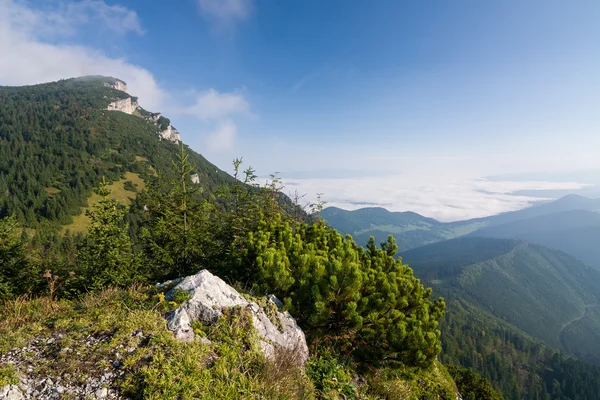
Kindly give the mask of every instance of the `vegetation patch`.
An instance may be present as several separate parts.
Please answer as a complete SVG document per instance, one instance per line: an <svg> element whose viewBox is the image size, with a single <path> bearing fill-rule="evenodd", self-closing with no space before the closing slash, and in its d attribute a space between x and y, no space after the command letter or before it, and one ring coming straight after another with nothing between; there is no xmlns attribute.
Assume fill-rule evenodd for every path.
<svg viewBox="0 0 600 400"><path fill-rule="evenodd" d="M136 196L138 191L145 189L145 182L138 173L126 172L123 178L108 185L107 188L110 192L112 197L123 204L129 205ZM81 214L73 217L73 223L63 226L61 230L64 234L67 230L73 233L85 233L91 221L86 211L91 210L102 198L102 196L94 192L87 200L88 206L83 208Z"/></svg>

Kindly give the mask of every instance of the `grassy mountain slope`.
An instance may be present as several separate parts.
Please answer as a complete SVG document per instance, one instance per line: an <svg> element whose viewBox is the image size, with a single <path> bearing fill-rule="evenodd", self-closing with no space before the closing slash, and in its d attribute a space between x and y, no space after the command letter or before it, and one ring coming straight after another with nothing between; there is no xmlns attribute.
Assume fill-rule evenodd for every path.
<svg viewBox="0 0 600 400"><path fill-rule="evenodd" d="M569 253L589 265L600 268L600 229L600 214L592 211L580 210L571 210L502 224L481 229L471 234L472 236L519 239L537 243Z"/></svg>
<svg viewBox="0 0 600 400"><path fill-rule="evenodd" d="M146 181L158 171L167 175L172 173L172 163L180 147L166 140L159 140L159 131L169 124L169 120L163 117L155 123L148 119L149 112L139 109L132 116L123 112L106 110L109 103L132 96L108 86L115 83L115 78L87 77L30 86L16 87L0 87L0 187L0 217L12 214L31 228L47 222L58 224L70 224L72 216L80 213L102 176L112 182L122 179L127 172L134 172ZM187 148L190 161L205 188L211 189L231 179L229 175L221 171L199 154Z"/></svg>
<svg viewBox="0 0 600 400"><path fill-rule="evenodd" d="M413 268L417 276L434 285L436 291L448 294L481 308L551 346L569 352L571 343L580 343L577 354L600 364L600 358L595 358L598 348L594 332L600 331L599 321L590 314L590 318L580 319L588 307L594 307L600 302L600 272L564 253L533 244L509 240L482 238L461 238L430 245L402 253L403 260ZM561 339L564 329L568 329L568 343ZM573 322L580 322L575 330Z"/></svg>
<svg viewBox="0 0 600 400"><path fill-rule="evenodd" d="M56 393L63 391L63 398L99 398L95 394L105 388L110 398L157 399L385 399L395 400L408 399L455 400L456 386L446 368L437 360L428 371L362 371L360 377L353 367L335 359L314 353L302 370L289 359L289 353L276 353L275 359L267 360L261 353L259 340L247 313L240 309L226 313L212 326L194 323L194 331L205 339L186 343L176 340L168 329L164 314L179 304L165 301L154 288L139 288L109 289L83 296L77 300L52 301L45 297L33 299L20 298L0 304L0 386L22 382L21 386L38 391L38 398L57 398Z"/></svg>

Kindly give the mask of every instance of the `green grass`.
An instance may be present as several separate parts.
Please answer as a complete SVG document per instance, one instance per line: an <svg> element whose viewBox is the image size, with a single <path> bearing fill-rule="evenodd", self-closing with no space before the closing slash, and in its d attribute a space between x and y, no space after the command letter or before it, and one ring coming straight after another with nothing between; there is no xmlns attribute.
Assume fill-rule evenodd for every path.
<svg viewBox="0 0 600 400"><path fill-rule="evenodd" d="M12 365L9 364L5 365L0 365L0 387L17 384L19 380L17 376L17 369Z"/></svg>
<svg viewBox="0 0 600 400"><path fill-rule="evenodd" d="M111 289L85 295L78 300L63 300L51 301L47 298L18 298L0 303L0 354L35 343L42 348L43 358L30 354L24 365L33 366L36 377L62 377L64 384L84 384L89 377L98 377L111 368L111 361L120 354L124 374L113 387L129 398L138 399L282 399L424 399L455 400L456 387L443 366L437 362L429 371L402 369L370 370L359 376L351 360L344 361L313 346L307 369L299 368L294 361L295 353L287 351L277 351L273 360L266 360L260 350L260 345L249 314L243 309L231 309L214 325L192 324L197 334L210 340L210 345L198 340L191 343L179 342L167 328L164 314L178 305L184 297L168 303L155 289L132 288L127 290ZM16 383L19 375L26 373L9 366L0 366L0 386ZM47 338L57 339L48 345Z"/></svg>
<svg viewBox="0 0 600 400"><path fill-rule="evenodd" d="M117 353L121 354L124 377L117 383L121 392L132 398L157 399L216 399L313 398L312 386L305 375L291 365L276 365L263 357L249 315L241 310L232 310L215 325L201 328L205 337L213 342L209 345L198 341L188 344L176 340L166 327L164 312L177 305L164 302L151 291L134 288L129 290L107 289L100 293L87 295L79 301L62 300L54 302L44 298L30 300L22 298L5 302L0 311L4 318L0 322L0 353L26 345L33 339L62 336L53 343L44 346L44 358L30 358L26 364L32 365L37 376L70 376L75 382L83 383L89 376L101 376ZM19 371L4 367L0 369L0 386L14 382ZM123 350L134 347L134 353ZM134 335L141 330L144 336ZM69 347L70 352L60 351Z"/></svg>
<svg viewBox="0 0 600 400"><path fill-rule="evenodd" d="M130 181L135 185L138 192L144 189L145 185L145 181L139 176L141 175L131 172L126 172L124 178L109 185L108 188L111 192L111 196L121 203L127 205L131 204L131 199L135 198L137 193L126 189L124 188L125 182ZM86 214L86 210L90 209L102 198L98 194L94 193L88 198L88 207L82 208L81 214L73 217L73 220L71 224L63 226L60 232L64 233L68 230L72 233L85 233L90 222L89 218Z"/></svg>

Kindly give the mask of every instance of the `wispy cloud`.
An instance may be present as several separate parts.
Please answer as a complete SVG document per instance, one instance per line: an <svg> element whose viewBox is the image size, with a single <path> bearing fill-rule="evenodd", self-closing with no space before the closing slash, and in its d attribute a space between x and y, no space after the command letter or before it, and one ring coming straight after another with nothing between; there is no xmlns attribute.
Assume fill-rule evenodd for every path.
<svg viewBox="0 0 600 400"><path fill-rule="evenodd" d="M219 92L213 89L209 89L196 95L194 104L185 108L182 113L193 116L204 121L218 120L224 118L244 114L248 115L250 112L249 104L242 94L236 93Z"/></svg>
<svg viewBox="0 0 600 400"><path fill-rule="evenodd" d="M242 93L222 92L212 89L201 92L191 91L187 97L170 93L159 85L152 73L146 69L132 64L123 58L113 58L91 47L59 43L61 38L77 34L83 26L93 21L98 29L121 35L129 33L141 34L143 29L135 12L119 5L109 5L99 0L85 0L78 2L55 1L44 4L44 9L32 8L26 3L14 0L0 0L0 54L0 85L25 85L87 75L106 75L120 78L127 82L131 94L137 96L141 105L151 111L159 111L174 115L189 115L205 123L210 133L206 134L207 148L217 151L231 151L235 146L237 128L233 118L240 115L250 115L250 105ZM52 43L47 42L48 37L53 37Z"/></svg>
<svg viewBox="0 0 600 400"><path fill-rule="evenodd" d="M215 130L207 135L205 141L210 152L232 152L235 148L237 130L237 126L230 120L226 120L217 124Z"/></svg>
<svg viewBox="0 0 600 400"><path fill-rule="evenodd" d="M48 36L69 35L87 21L99 21L98 28L111 30L118 34L129 32L140 33L142 29L135 12L120 6L110 6L101 1L85 1L73 3L53 2L46 4L46 9L42 10L29 7L26 3L9 0L0 0L0 54L0 84L9 85L19 85L39 83L86 75L111 75L127 81L131 92L140 97L141 104L151 110L158 109L168 103L168 95L157 83L154 77L148 70L132 64L121 58L112 58L90 47L46 42Z"/></svg>
<svg viewBox="0 0 600 400"><path fill-rule="evenodd" d="M299 91L305 84L319 75L319 74L323 71L319 70L312 73L305 75L292 86L292 92L295 93Z"/></svg>
<svg viewBox="0 0 600 400"><path fill-rule="evenodd" d="M211 131L204 135L204 139L208 152L225 153L230 153L235 149L236 145L237 126L234 119L239 116L251 116L250 106L243 94L231 92L220 92L214 89L211 89L194 95L194 101L192 105L182 108L179 112L182 114L191 116L201 121L210 126Z"/></svg>
<svg viewBox="0 0 600 400"><path fill-rule="evenodd" d="M76 2L68 2L63 0L43 3L42 8L38 9L27 7L25 3L16 2L12 0L0 0L0 6L3 18L11 24L12 28L24 34L40 37L72 36L76 34L80 28L88 26L92 23L100 30L114 34L122 35L132 32L140 35L144 33L143 29L136 12L120 5L109 5L100 0L84 0Z"/></svg>
<svg viewBox="0 0 600 400"><path fill-rule="evenodd" d="M233 27L235 23L244 20L250 16L252 8L252 0L197 0L202 14L205 18L209 20L217 30L229 29Z"/></svg>

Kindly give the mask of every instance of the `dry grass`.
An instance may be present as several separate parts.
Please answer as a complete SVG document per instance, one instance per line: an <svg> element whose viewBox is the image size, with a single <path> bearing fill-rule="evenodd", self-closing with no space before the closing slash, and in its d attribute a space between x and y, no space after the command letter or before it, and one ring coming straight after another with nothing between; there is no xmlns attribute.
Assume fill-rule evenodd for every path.
<svg viewBox="0 0 600 400"><path fill-rule="evenodd" d="M291 350L290 349L276 348L273 359L268 360L265 364L260 374L260 379L265 382L265 387L269 389L265 395L269 398L300 399L309 399L314 398L314 388L311 381L307 378L303 369L299 367L300 353L297 349Z"/></svg>
<svg viewBox="0 0 600 400"><path fill-rule="evenodd" d="M45 187L44 189L48 195L52 197L53 196L61 192L61 190L57 188L53 187Z"/></svg>
<svg viewBox="0 0 600 400"><path fill-rule="evenodd" d="M111 192L111 196L121 203L124 204L129 205L132 199L136 197L136 192L126 190L124 186L125 182L130 181L137 186L137 190L140 191L144 189L145 185L145 181L138 174L130 172L126 172L124 178L109 185L108 187ZM82 208L82 214L73 217L73 221L71 224L63 226L61 230L63 234L68 230L72 233L85 233L90 222L89 217L85 214L86 210L90 209L102 198L98 194L94 193L88 198L88 207Z"/></svg>

